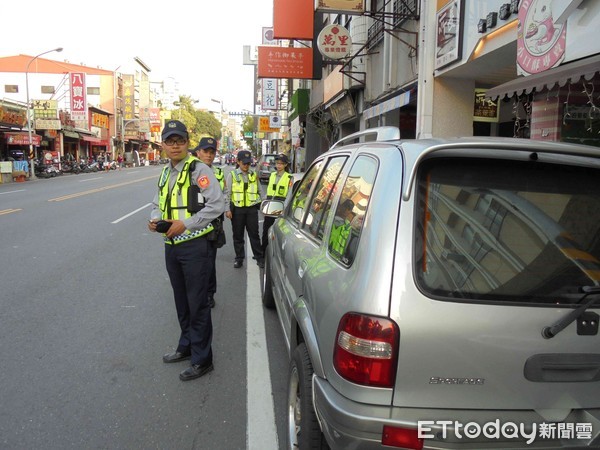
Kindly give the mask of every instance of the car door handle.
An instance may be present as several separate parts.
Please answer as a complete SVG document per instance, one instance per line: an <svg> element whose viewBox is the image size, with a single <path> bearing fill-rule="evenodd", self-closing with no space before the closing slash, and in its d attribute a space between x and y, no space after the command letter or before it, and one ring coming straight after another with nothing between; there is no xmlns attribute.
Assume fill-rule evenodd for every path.
<svg viewBox="0 0 600 450"><path fill-rule="evenodd" d="M303 260L300 264L298 270L298 274L299 278L303 278L303 274L304 275L307 268L308 264L307 260Z"/></svg>

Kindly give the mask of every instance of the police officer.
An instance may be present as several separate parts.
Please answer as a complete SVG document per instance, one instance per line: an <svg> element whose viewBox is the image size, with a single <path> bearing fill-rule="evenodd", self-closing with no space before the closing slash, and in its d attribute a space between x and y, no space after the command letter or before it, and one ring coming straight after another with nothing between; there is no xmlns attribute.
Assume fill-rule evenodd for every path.
<svg viewBox="0 0 600 450"><path fill-rule="evenodd" d="M173 363L191 358L191 365L178 375L183 382L200 377L213 370L212 349L212 330L211 313L208 297L208 284L214 261L214 245L212 239L218 218L224 212L225 202L221 189L210 167L188 153L189 137L185 125L179 121L171 120L166 123L162 132L162 146L170 161L162 171L158 184L158 191L154 198L149 230L163 233L165 245L165 257L166 267L173 290L176 309L181 331L176 351L163 356L163 363Z"/></svg>
<svg viewBox="0 0 600 450"><path fill-rule="evenodd" d="M232 220L233 236L235 255L234 268L242 268L245 257L245 245L244 230L248 232L253 254L259 267L264 268L264 258L259 235L258 215L261 199L260 185L257 174L250 167L252 157L250 151L240 150L237 155L238 168L228 174L226 182L226 217Z"/></svg>
<svg viewBox="0 0 600 450"><path fill-rule="evenodd" d="M216 142L214 138L210 137L202 137L198 146L193 150L198 158L212 169L222 191L224 190L225 183L224 176L224 171L219 167L212 165L216 155ZM213 270L209 282L208 291L209 303L212 309L215 305L214 295L217 289L216 270L216 247L215 249L214 255L215 259L213 266ZM222 221L223 216L219 217Z"/></svg>
<svg viewBox="0 0 600 450"><path fill-rule="evenodd" d="M284 201L286 198L292 177L288 172L289 161L287 156L282 153L275 157L275 163L276 171L271 173L267 187L266 200L279 200ZM262 243L263 254L265 253L268 242L268 231L275 221L275 217L265 217L263 222Z"/></svg>

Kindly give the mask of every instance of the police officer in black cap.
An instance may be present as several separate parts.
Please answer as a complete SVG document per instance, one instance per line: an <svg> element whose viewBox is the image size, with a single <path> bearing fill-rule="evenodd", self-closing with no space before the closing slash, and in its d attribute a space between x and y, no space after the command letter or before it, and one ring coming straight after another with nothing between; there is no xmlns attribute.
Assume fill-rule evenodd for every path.
<svg viewBox="0 0 600 450"><path fill-rule="evenodd" d="M211 309L208 298L208 284L214 261L214 236L215 222L224 211L225 203L221 189L210 167L188 153L189 137L185 125L179 121L171 120L166 123L162 132L162 146L171 162L163 168L158 184L158 191L154 198L150 221L148 227L151 232L162 232L165 244L165 260L167 270L173 290L176 309L181 331L176 351L163 356L163 363L172 363L191 359L191 366L180 373L180 380L187 381L200 377L213 370Z"/></svg>
<svg viewBox="0 0 600 450"><path fill-rule="evenodd" d="M252 156L250 152L245 150L240 150L237 155L238 168L229 173L226 183L226 205L226 217L232 220L233 238L235 255L234 268L242 268L245 257L245 245L244 230L247 231L253 254L260 268L264 268L264 258L259 235L258 212L262 195L257 174L250 167Z"/></svg>
<svg viewBox="0 0 600 450"><path fill-rule="evenodd" d="M276 171L271 173L267 187L266 200L278 200L285 201L290 185L292 177L288 172L289 162L288 157L282 153L275 156L275 163ZM275 217L266 216L263 221L262 244L263 254L265 253L268 242L268 231L275 221Z"/></svg>
<svg viewBox="0 0 600 450"><path fill-rule="evenodd" d="M211 137L203 137L194 151L196 155L199 159L210 167L213 171L221 189L223 191L225 186L224 173L222 168L213 165L216 154L217 141ZM211 308L215 306L214 296L217 290L216 267L216 257L217 253L215 248L214 256L215 260L212 273L209 280L208 293L209 301ZM223 242L216 246L224 245L224 234L222 234ZM222 228L218 233L223 233ZM223 215L219 217L223 221Z"/></svg>

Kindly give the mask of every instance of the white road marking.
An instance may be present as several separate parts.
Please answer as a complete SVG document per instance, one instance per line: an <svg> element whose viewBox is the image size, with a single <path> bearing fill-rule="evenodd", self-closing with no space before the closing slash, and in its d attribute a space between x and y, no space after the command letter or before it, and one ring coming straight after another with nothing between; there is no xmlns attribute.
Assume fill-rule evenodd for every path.
<svg viewBox="0 0 600 450"><path fill-rule="evenodd" d="M247 450L254 450L275 449L279 448L274 413L273 395L270 375L260 283L260 272L254 260L247 258L247 352ZM246 249L250 250L250 243L247 238Z"/></svg>
<svg viewBox="0 0 600 450"><path fill-rule="evenodd" d="M19 190L18 190L3 192L1 192L0 195L7 194L22 192L23 192L27 191L23 189Z"/></svg>
<svg viewBox="0 0 600 450"><path fill-rule="evenodd" d="M87 179L77 180L81 183L83 182L94 181L98 181L104 178L103 176L100 176L96 177Z"/></svg>
<svg viewBox="0 0 600 450"><path fill-rule="evenodd" d="M111 223L111 224L115 224L135 214L151 205L151 203L147 203L147 204L143 206L116 220L112 222Z"/></svg>

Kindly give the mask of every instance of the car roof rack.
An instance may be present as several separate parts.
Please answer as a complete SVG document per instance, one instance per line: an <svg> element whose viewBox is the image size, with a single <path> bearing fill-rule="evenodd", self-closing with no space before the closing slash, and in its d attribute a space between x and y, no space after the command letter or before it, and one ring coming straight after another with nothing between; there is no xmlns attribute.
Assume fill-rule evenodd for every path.
<svg viewBox="0 0 600 450"><path fill-rule="evenodd" d="M368 136L375 134L376 136L375 141L387 141L396 140L400 139L400 132L399 128L391 126L382 126L384 127L379 127L368 129L351 134L337 141L333 145L329 150L332 150L336 147L347 141L352 140L360 139L361 137Z"/></svg>

